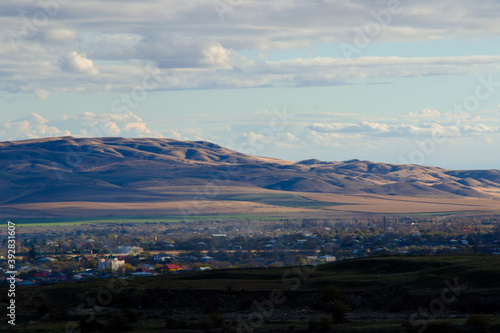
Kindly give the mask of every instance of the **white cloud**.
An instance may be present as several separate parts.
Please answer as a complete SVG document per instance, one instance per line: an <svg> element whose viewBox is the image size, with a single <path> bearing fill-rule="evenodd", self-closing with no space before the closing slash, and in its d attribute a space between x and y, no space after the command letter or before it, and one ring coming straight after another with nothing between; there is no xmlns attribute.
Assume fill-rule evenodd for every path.
<svg viewBox="0 0 500 333"><path fill-rule="evenodd" d="M441 119L441 114L440 112L436 110L427 109L423 109L418 112L419 113L414 113L410 112L408 115L413 118L418 118L423 119L421 118L427 119L432 118Z"/></svg>
<svg viewBox="0 0 500 333"><path fill-rule="evenodd" d="M38 99L44 100L49 99L51 95L50 92L44 89L37 89L36 88L35 93Z"/></svg>
<svg viewBox="0 0 500 333"><path fill-rule="evenodd" d="M230 54L231 52L225 49L218 43L214 43L207 47L203 52L205 58L200 62L210 67L223 68L231 68L230 63Z"/></svg>
<svg viewBox="0 0 500 333"><path fill-rule="evenodd" d="M78 54L77 52L73 51L64 56L60 58L59 64L60 68L64 71L80 73L84 74L97 75L99 72L95 66L92 60L88 59L85 54Z"/></svg>
<svg viewBox="0 0 500 333"><path fill-rule="evenodd" d="M0 122L0 140L14 140L55 136L65 136L70 135L74 136L95 137L120 136L127 137L161 137L161 134L150 130L144 121L138 116L131 112L115 114L96 114L89 112L85 112L74 116L63 116L57 119L52 119L48 120L35 113L31 113L25 118L10 121Z"/></svg>
<svg viewBox="0 0 500 333"><path fill-rule="evenodd" d="M231 11L225 12L222 22L211 1L194 0L188 1L105 1L90 0L83 2L72 1L64 4L43 24L35 25L34 31L27 31L27 24L34 15L45 10L26 1L0 3L0 10L4 16L0 23L0 47L2 78L0 90L16 92L33 92L36 88L35 83L51 91L118 91L129 90L143 79L145 66L156 66L165 80L157 89L187 89L283 86L315 86L345 84L349 80L447 75L479 75L500 70L500 57L492 55L472 55L460 57L361 57L353 60L331 57L296 58L277 61L266 61L256 56L254 61L241 55L248 51L260 54L276 50L304 49L327 43L338 49L339 43L354 43L357 29L363 30L368 23L375 22L373 12L387 11L387 2L383 1L295 0L272 2L260 0L230 2ZM485 38L500 35L500 27L494 14L500 10L500 3L496 1L480 2L460 0L402 2L402 13L391 15L390 20L370 42L389 41L405 41L409 42L462 37ZM86 80L82 80L81 74L87 74ZM19 12L23 13L25 19L19 18Z"/></svg>
<svg viewBox="0 0 500 333"><path fill-rule="evenodd" d="M431 137L438 134L444 138L455 138L482 135L486 133L498 133L500 129L500 120L496 118L495 122L499 125L485 124L480 122L482 118L465 115L461 123L456 123L456 119L448 119L443 118L438 110L423 109L418 113L414 114L410 112L408 118L412 123L390 122L392 123L360 120L357 122L345 122L313 123L305 126L306 129L316 135L320 133L338 134L334 137L339 138L346 134L356 134L365 140L398 137L405 139L409 139Z"/></svg>
<svg viewBox="0 0 500 333"><path fill-rule="evenodd" d="M40 36L43 42L52 43L65 44L71 42L77 38L77 32L73 30L62 28L49 28L51 29L40 30Z"/></svg>
<svg viewBox="0 0 500 333"><path fill-rule="evenodd" d="M147 128L146 124L142 122L138 122L134 123L127 123L123 129L124 132L127 133L127 136L130 135L134 137L139 136L150 135L151 131Z"/></svg>
<svg viewBox="0 0 500 333"><path fill-rule="evenodd" d="M8 121L0 123L0 137L4 140L29 139L32 138L52 136L63 136L69 133L66 131L62 131L55 127L50 125L48 121L41 116L35 113L29 113L27 117L25 118L12 121Z"/></svg>

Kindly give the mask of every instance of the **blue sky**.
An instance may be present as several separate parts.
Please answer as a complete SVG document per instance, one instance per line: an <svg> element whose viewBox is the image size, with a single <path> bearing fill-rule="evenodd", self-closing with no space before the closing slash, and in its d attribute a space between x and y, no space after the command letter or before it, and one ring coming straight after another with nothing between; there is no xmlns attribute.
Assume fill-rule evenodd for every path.
<svg viewBox="0 0 500 333"><path fill-rule="evenodd" d="M242 152L297 161L309 158L332 160L364 159L383 162L425 164L457 169L478 168L499 168L500 110L500 26L496 15L500 10L500 1L402 1L289 0L283 1L240 0L190 1L153 0L146 2L136 0L80 1L62 0L21 1L0 3L0 141L64 135L83 136L163 137L187 140L208 140Z"/></svg>

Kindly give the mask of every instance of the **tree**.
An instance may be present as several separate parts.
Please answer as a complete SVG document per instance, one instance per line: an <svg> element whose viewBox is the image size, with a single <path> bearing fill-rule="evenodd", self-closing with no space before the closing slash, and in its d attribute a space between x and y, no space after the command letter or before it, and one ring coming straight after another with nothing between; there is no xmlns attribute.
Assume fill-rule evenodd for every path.
<svg viewBox="0 0 500 333"><path fill-rule="evenodd" d="M28 260L30 261L34 261L37 256L38 256L38 253L35 249L33 245L30 250L28 252Z"/></svg>
<svg viewBox="0 0 500 333"><path fill-rule="evenodd" d="M350 306L344 303L345 297L341 290L336 286L330 286L324 289L323 294L321 300L324 304L324 307L327 312L331 313L333 319L336 323L340 323L345 322L345 316L347 312L351 310Z"/></svg>

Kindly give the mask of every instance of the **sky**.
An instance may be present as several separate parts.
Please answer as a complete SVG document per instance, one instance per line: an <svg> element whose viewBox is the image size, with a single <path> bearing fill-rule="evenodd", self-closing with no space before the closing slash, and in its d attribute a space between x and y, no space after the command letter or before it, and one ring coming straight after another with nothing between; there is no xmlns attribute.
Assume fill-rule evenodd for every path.
<svg viewBox="0 0 500 333"><path fill-rule="evenodd" d="M500 45L500 0L419 0L195 0L183 1L161 0L18 0L0 2L0 141L62 136L89 137L162 137L183 140L206 140L241 152L296 161L313 158L328 161L358 159L378 162L422 164L454 169L500 169Z"/></svg>

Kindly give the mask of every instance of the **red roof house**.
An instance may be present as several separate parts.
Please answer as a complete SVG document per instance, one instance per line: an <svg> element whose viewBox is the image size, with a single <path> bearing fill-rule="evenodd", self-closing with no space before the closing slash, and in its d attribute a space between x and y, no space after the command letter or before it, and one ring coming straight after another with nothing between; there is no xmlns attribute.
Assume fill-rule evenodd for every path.
<svg viewBox="0 0 500 333"><path fill-rule="evenodd" d="M167 264L159 268L163 271L173 272L178 271L183 269L183 267L173 264Z"/></svg>

